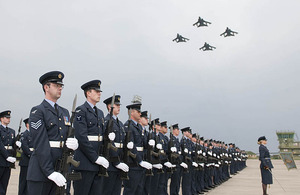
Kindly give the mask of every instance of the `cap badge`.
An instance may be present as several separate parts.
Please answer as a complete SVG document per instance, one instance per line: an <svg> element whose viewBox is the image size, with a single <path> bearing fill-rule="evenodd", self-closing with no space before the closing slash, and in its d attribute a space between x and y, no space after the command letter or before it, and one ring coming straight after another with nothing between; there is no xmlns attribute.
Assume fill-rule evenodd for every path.
<svg viewBox="0 0 300 195"><path fill-rule="evenodd" d="M58 78L61 79L62 77L62 75L60 74L58 74Z"/></svg>

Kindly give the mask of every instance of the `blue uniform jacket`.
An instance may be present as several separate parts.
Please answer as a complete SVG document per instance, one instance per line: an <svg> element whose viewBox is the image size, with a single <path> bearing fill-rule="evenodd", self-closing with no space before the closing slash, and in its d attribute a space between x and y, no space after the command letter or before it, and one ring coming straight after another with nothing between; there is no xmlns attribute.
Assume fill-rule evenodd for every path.
<svg viewBox="0 0 300 195"><path fill-rule="evenodd" d="M50 147L49 141L59 141L61 142L67 140L67 132L70 125L70 119L68 110L59 106L58 107L58 115L53 107L45 100L41 104L31 109L29 120L30 127L30 131L32 135L33 145L34 150L32 154L29 162L28 169L27 180L36 181L49 181L47 177L55 171L55 167L57 162L61 157L62 153L62 148L58 148Z"/></svg>
<svg viewBox="0 0 300 195"><path fill-rule="evenodd" d="M122 122L113 118L112 117L113 123L113 131L115 134L115 138L113 142L113 146L116 143L120 144L124 144L125 138L125 131L124 126ZM119 171L121 170L115 167L115 166L119 164L121 162L123 162L123 148L118 148L117 152L110 150L110 158L111 156L114 160L114 162L110 162L110 164L108 168L108 171ZM109 114L105 117L104 121L105 120L104 126L105 128L105 133L107 130L107 126L110 118L110 114ZM118 159L117 161L115 160ZM124 145L123 147L125 147Z"/></svg>
<svg viewBox="0 0 300 195"><path fill-rule="evenodd" d="M95 112L86 101L84 104L78 107L75 112L74 126L75 130L75 136L78 140L79 146L75 152L74 159L81 162L80 163L79 167L73 168L76 170L95 171L99 171L99 165L95 163L95 162L100 154L99 150L103 144L103 141L89 141L88 136L97 136L99 137L103 136L104 130L104 116L103 112L99 109L97 111L98 117Z"/></svg>
<svg viewBox="0 0 300 195"><path fill-rule="evenodd" d="M260 168L268 167L269 168L273 168L273 166L271 162L269 150L268 151L267 147L262 144L259 147L259 160L261 161Z"/></svg>
<svg viewBox="0 0 300 195"><path fill-rule="evenodd" d="M129 159L129 163L130 169L135 170L143 170L143 168L142 167L138 165L143 159L144 153L144 151L137 151L137 147L142 147L146 146L145 140L146 141L145 137L145 133L143 136L142 131L142 127L139 123L135 124L132 120L129 120L124 124L126 133L129 131L131 131L131 140L134 144L134 146L132 150L131 149L132 153L136 154L136 158L135 159L131 158ZM128 126L129 122L131 124ZM126 147L125 145L124 147Z"/></svg>
<svg viewBox="0 0 300 195"><path fill-rule="evenodd" d="M176 160L176 164L179 165L182 161L182 157L181 153L182 153L181 149L181 145L180 144L179 139L174 136L171 136L170 140L171 140L171 138L173 142L173 147L175 147L176 147L177 151L176 153L180 155ZM169 153L171 153L170 149L168 152ZM170 146L168 147L172 147L172 146ZM171 161L172 165L174 162L172 163ZM169 142L170 145L170 141Z"/></svg>
<svg viewBox="0 0 300 195"><path fill-rule="evenodd" d="M33 151L30 150L30 148L33 148L32 137L30 131L27 130L21 134L21 140L22 146L21 144L22 151L23 151L21 155L21 159L19 163L20 166L28 166L30 157L31 157Z"/></svg>
<svg viewBox="0 0 300 195"><path fill-rule="evenodd" d="M169 138L165 135L160 132L159 134L160 140L161 138L162 150L164 150L160 152L163 152L163 155L161 155L161 163L164 164L166 162L168 162L168 157L167 155L169 151L168 146Z"/></svg>
<svg viewBox="0 0 300 195"><path fill-rule="evenodd" d="M7 146L15 146L15 132L13 129L9 128L4 128L1 124L0 127L0 131L1 135L0 142L0 166L3 167L10 167L10 165L11 163L6 160L8 156L13 156L13 150L11 149L8 150L4 147Z"/></svg>
<svg viewBox="0 0 300 195"><path fill-rule="evenodd" d="M183 162L187 163L190 167L192 160L191 162L191 154L192 150L191 143L190 139L188 139L183 136L180 142L181 146L181 153L183 157ZM185 157L189 157L190 159L190 160L185 159ZM187 150L186 152L184 151Z"/></svg>

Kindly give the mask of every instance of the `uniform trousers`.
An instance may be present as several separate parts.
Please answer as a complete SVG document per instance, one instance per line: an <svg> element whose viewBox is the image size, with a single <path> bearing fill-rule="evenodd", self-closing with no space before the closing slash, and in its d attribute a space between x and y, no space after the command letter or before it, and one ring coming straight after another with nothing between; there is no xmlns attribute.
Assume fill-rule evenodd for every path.
<svg viewBox="0 0 300 195"><path fill-rule="evenodd" d="M149 195L150 193L151 184L151 180L152 176L145 176L144 179L143 184L144 182L144 188L143 195Z"/></svg>
<svg viewBox="0 0 300 195"><path fill-rule="evenodd" d="M103 177L102 180L102 188L103 186L102 193L100 194L105 195L120 195L121 193L122 181L120 177L121 172L119 171L108 171L108 173L109 177Z"/></svg>
<svg viewBox="0 0 300 195"><path fill-rule="evenodd" d="M26 195L28 194L27 189L27 179L26 181L28 167L26 166L20 166L19 184L18 195Z"/></svg>
<svg viewBox="0 0 300 195"><path fill-rule="evenodd" d="M98 176L98 172L92 171L80 171L82 176L82 179L80 180L74 181L74 195L97 195L101 193L102 188L101 183L102 177Z"/></svg>
<svg viewBox="0 0 300 195"><path fill-rule="evenodd" d="M188 173L183 171L182 176L182 195L192 195L192 172L190 167L189 166L189 171Z"/></svg>
<svg viewBox="0 0 300 195"><path fill-rule="evenodd" d="M54 195L57 187L57 185L53 182L49 180L50 181L45 182L39 181L27 181L28 194L37 195Z"/></svg>
<svg viewBox="0 0 300 195"><path fill-rule="evenodd" d="M197 191L196 186L198 185L197 182L197 172L198 172L195 167L193 167L191 168L192 182L191 184L192 194L197 194Z"/></svg>
<svg viewBox="0 0 300 195"><path fill-rule="evenodd" d="M163 175L162 173L159 180L158 189L158 195L168 195L167 187L168 183L168 181L170 173L167 173L167 168L162 169L164 170L164 171Z"/></svg>
<svg viewBox="0 0 300 195"><path fill-rule="evenodd" d="M5 195L7 190L8 183L10 178L11 171L9 167L0 167L0 193L1 195L3 194Z"/></svg>
<svg viewBox="0 0 300 195"><path fill-rule="evenodd" d="M128 174L129 178L129 180L126 180L122 183L124 183L124 190L123 195L140 195L143 193L144 185L142 181L144 180L145 175L145 171L143 170L129 170Z"/></svg>
<svg viewBox="0 0 300 195"><path fill-rule="evenodd" d="M179 166L177 166L175 171L173 171L173 174L171 176L170 191L170 195L179 195L180 188L181 172L181 167Z"/></svg>
<svg viewBox="0 0 300 195"><path fill-rule="evenodd" d="M158 187L160 178L162 174L163 173L158 173L158 169L154 168L153 169L153 174L154 174L151 179L151 182L150 195L157 195L158 193Z"/></svg>

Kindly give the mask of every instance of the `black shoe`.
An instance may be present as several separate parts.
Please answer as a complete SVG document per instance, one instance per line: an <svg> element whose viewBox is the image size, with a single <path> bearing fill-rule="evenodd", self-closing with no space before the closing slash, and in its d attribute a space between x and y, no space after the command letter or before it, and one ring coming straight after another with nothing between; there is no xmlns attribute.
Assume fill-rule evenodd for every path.
<svg viewBox="0 0 300 195"><path fill-rule="evenodd" d="M207 192L209 191L205 189L203 190L201 191L203 192Z"/></svg>

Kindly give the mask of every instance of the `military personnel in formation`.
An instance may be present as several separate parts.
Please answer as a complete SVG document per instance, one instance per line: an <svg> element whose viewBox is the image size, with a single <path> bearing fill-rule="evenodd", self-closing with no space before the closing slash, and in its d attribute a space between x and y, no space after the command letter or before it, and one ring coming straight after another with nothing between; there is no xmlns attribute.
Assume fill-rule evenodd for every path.
<svg viewBox="0 0 300 195"><path fill-rule="evenodd" d="M169 139L166 135L166 134L168 131L167 121L165 121L160 123L161 125L160 131L159 133L159 137L161 137L162 144L162 148L161 152L162 156L161 159L161 163L165 166L163 167L164 173L161 174L159 179L158 192L159 195L166 195L169 193L167 192L168 178L169 178L171 173L172 173L172 168L175 166L170 163L168 158L167 153L169 153L168 142L169 144Z"/></svg>
<svg viewBox="0 0 300 195"><path fill-rule="evenodd" d="M81 88L84 92L86 99L85 103L80 106L76 108L75 118L74 120L75 136L78 140L79 144L79 147L77 151L75 151L74 159L81 162L78 167L74 167L74 170L81 173L83 179L74 181L74 195L90 194L88 195L98 194L102 191L101 180L102 177L98 174L100 167L108 168L109 164L108 160L102 156L99 152L103 143L104 123L104 113L95 105L100 101L101 91L100 87L101 81L99 80L92 80L82 85Z"/></svg>
<svg viewBox="0 0 300 195"><path fill-rule="evenodd" d="M192 149L192 144L190 138L190 131L191 133L190 127L186 127L186 128L181 129L183 136L181 140L181 145L183 158L183 162L189 167L185 168L184 169L182 175L182 194L185 195L191 195L192 193L192 155L191 157Z"/></svg>
<svg viewBox="0 0 300 195"><path fill-rule="evenodd" d="M161 175L164 173L163 168L162 170L163 166L161 163L163 153L161 153L163 149L163 134L160 133L161 125L158 117L152 121L151 122L152 129L154 130L153 135L155 142L155 146L154 151L159 154L159 155L155 164L153 164L153 174L154 174L151 179L151 184L150 195L157 195L158 193L158 188Z"/></svg>
<svg viewBox="0 0 300 195"><path fill-rule="evenodd" d="M143 160L144 154L144 148L146 145L145 138L142 133L143 129L139 123L141 116L141 103L135 103L125 106L128 110L129 116L129 120L124 124L126 133L130 135L131 142L127 143L126 147L133 152L132 153L136 155L135 158L131 158L129 162L129 171L128 175L130 180L124 180L124 190L123 194L126 195L134 195L134 194L138 195L142 194L144 189L144 185L143 181L145 176L145 169L152 169L152 165L148 162Z"/></svg>
<svg viewBox="0 0 300 195"><path fill-rule="evenodd" d="M148 140L150 132L148 130L147 132L146 126L148 126L149 122L148 115L148 111L142 111L141 113L141 117L139 123L142 127L142 134L145 138L147 144L148 143L150 139ZM148 195L150 193L151 183L151 179L152 175L149 175L152 173L147 174L146 172L143 182L142 180L144 187L143 194L146 195ZM146 148L144 148L144 159L147 160L147 152L148 152ZM153 140L152 140L153 142L155 141ZM149 163L151 163L150 161ZM150 172L152 172L151 170Z"/></svg>
<svg viewBox="0 0 300 195"><path fill-rule="evenodd" d="M177 162L173 163L173 162L171 163L176 165L176 166L173 170L173 172L171 176L170 190L170 194L173 195L179 195L180 188L181 172L181 168L180 163L181 165L181 162L184 167L184 162L182 162L181 149L179 138L180 131L179 128L178 124L176 124L172 125L173 132L172 130L172 136L170 133L170 140L169 144L172 140L173 144L173 146L169 149L173 150L168 152L173 152L179 155L180 156L176 159L174 160ZM171 148L174 147L176 148Z"/></svg>
<svg viewBox="0 0 300 195"><path fill-rule="evenodd" d="M54 194L57 186L61 187L66 185L66 178L60 173L56 171L56 166L62 155L62 149L64 145L73 150L77 150L78 144L77 139L73 138L67 138L67 132L70 125L70 119L68 110L58 105L57 101L61 96L63 85L64 74L59 71L53 71L46 73L40 77L39 81L42 85L45 96L45 98L41 104L32 108L30 112L29 122L30 126L30 131L32 135L33 145L34 150L29 161L27 179L28 194Z"/></svg>
<svg viewBox="0 0 300 195"><path fill-rule="evenodd" d="M15 146L15 141L16 143L15 136L15 130L12 129L7 126L10 124L11 112L10 110L7 110L0 113L0 118L1 122L0 129L1 136L0 141L0 153L1 151L0 160L0 194L6 194L7 188L9 181L11 173L11 167L13 167L16 160L14 156L13 146L14 148Z"/></svg>
<svg viewBox="0 0 300 195"><path fill-rule="evenodd" d="M113 144L117 149L118 151L110 150L110 160L108 170L108 177L103 177L103 183L102 185L103 189L101 194L112 195L117 195L121 194L121 190L122 184L121 176L122 172L128 173L129 169L128 165L124 163L122 158L124 154L123 155L123 150L125 138L125 131L123 123L117 118L120 112L120 95L115 95L115 98L112 112L113 116L110 116L113 97L114 96L110 97L103 101L106 105L108 112L107 116L105 118L105 123L104 125L106 133L109 133L109 139L113 140ZM112 117L113 122L112 127L113 132L107 132L109 127L108 128L109 121Z"/></svg>
<svg viewBox="0 0 300 195"><path fill-rule="evenodd" d="M27 188L27 180L26 180L28 168L29 161L33 151L33 146L31 133L29 129L29 124L28 122L29 118L28 118L24 120L23 121L25 125L26 129L22 134L21 136L21 140L22 146L21 144L22 150L21 159L19 163L20 167L21 167L20 171L19 180L19 189L18 194L21 195L28 195Z"/></svg>

